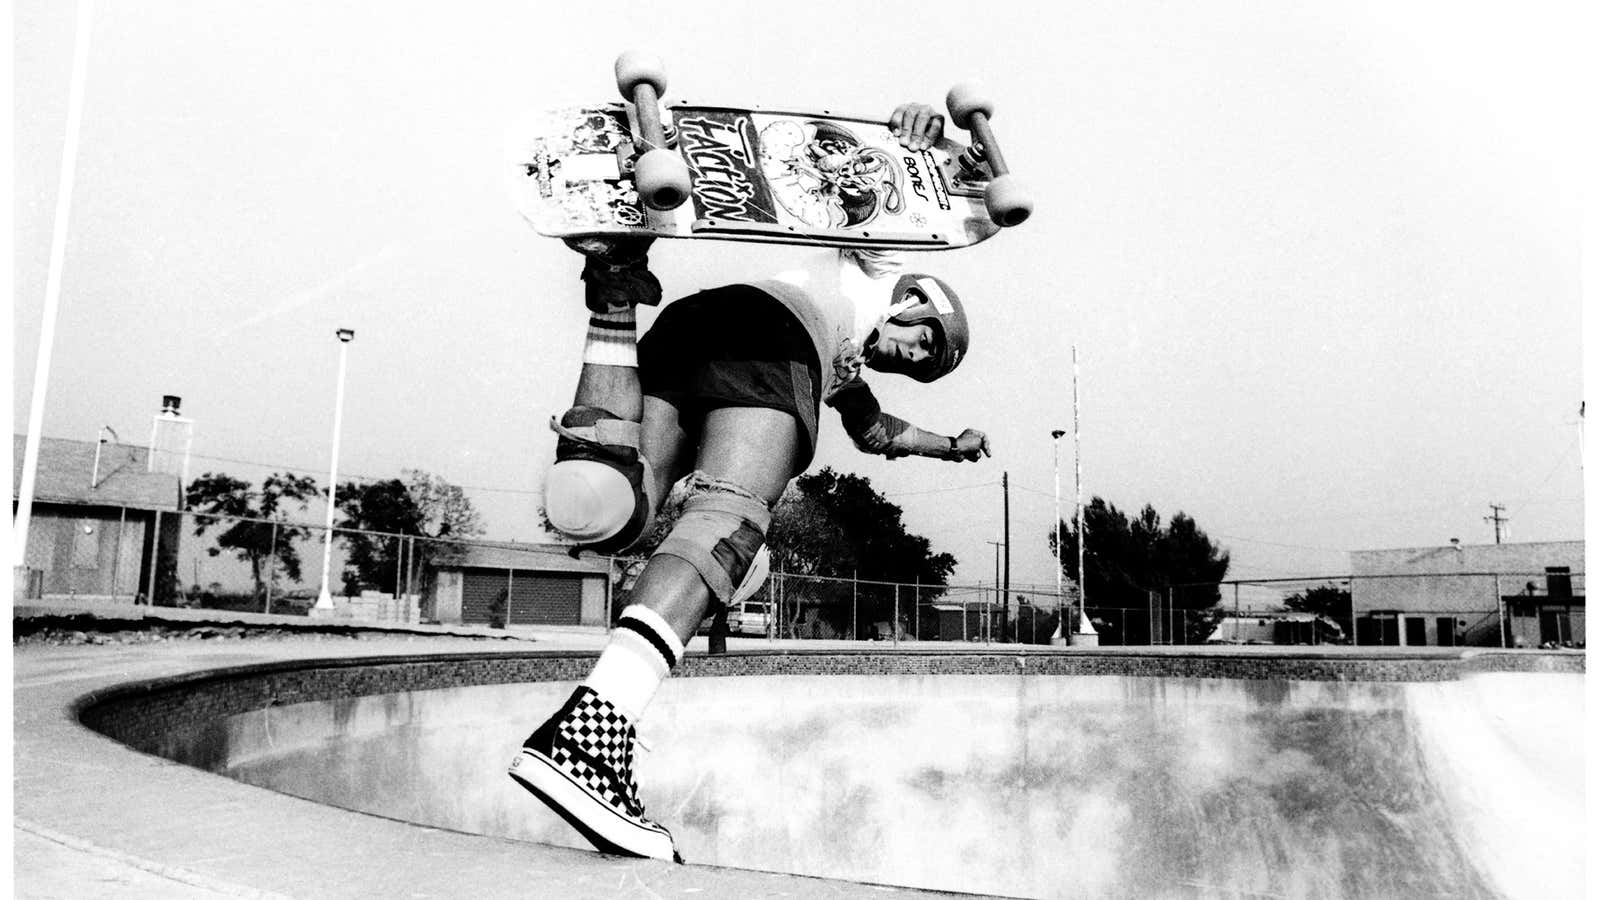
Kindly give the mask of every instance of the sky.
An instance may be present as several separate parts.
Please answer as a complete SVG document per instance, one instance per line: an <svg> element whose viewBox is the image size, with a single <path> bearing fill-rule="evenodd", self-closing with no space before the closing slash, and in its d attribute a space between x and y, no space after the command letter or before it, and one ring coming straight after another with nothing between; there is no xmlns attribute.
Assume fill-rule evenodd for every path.
<svg viewBox="0 0 1600 900"><path fill-rule="evenodd" d="M952 283L970 310L974 345L959 371L933 386L881 375L870 380L887 410L935 432L986 431L994 457L973 465L861 455L836 425L826 425L816 463L863 475L903 509L907 526L959 560L954 583L990 582L1005 529L1001 476L1009 480L1011 583L1054 585L1049 539L1057 503L1069 517L1074 491L1073 423L1072 351L1078 349L1082 491L1125 508L1187 513L1232 556L1231 579L1346 574L1351 550L1493 543L1492 503L1503 505L1507 541L1583 538L1582 141L1581 34L1573 3L1522 4L1297 2L811 3L793 8L717 3L111 2L94 7L83 119L42 434L93 441L102 425L142 442L163 394L178 394L196 426L191 474L216 470L255 480L281 469L327 476L341 328L351 328L339 475L377 479L421 468L464 487L496 540L538 540L539 487L555 446L547 421L571 403L586 322L576 255L522 223L506 190L505 135L516 118L541 108L616 100L611 61L626 48L657 52L668 66L668 99L809 107L885 115L905 99L938 104L953 83L979 80L997 104L993 124L1011 166L1036 197L1033 219L974 248L919 255L912 263ZM73 3L16 0L13 21L12 430L26 432L67 118L74 26ZM803 249L673 240L651 252L668 297L771 273Z"/></svg>

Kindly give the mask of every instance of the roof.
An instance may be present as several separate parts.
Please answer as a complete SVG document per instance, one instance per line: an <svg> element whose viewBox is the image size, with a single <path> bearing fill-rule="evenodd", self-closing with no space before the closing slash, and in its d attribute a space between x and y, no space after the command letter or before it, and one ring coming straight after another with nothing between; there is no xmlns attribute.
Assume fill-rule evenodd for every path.
<svg viewBox="0 0 1600 900"><path fill-rule="evenodd" d="M97 442L43 437L40 441L37 473L34 488L34 502L123 507L157 510L178 510L182 503L182 485L179 475L147 472L148 449L107 441L101 449L97 476L95 462ZM14 434L13 455L13 499L18 498L27 436ZM99 482L91 487L91 479L97 478Z"/></svg>
<svg viewBox="0 0 1600 900"><path fill-rule="evenodd" d="M1584 570L1585 542L1581 540L1490 544L1463 544L1429 547L1350 551L1352 574L1357 576L1376 575L1432 575L1455 574L1534 574L1555 566L1566 566L1576 573Z"/></svg>
<svg viewBox="0 0 1600 900"><path fill-rule="evenodd" d="M440 564L439 568L492 568L531 571L603 575L609 573L609 556L586 553L577 559L570 555L568 546L555 544L506 542L475 542L461 545L463 551L461 557Z"/></svg>

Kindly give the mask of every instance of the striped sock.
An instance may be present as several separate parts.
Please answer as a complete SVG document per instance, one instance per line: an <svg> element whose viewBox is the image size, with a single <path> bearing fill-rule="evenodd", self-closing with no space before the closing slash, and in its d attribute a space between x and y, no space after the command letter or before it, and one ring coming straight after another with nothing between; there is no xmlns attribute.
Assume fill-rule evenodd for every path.
<svg viewBox="0 0 1600 900"><path fill-rule="evenodd" d="M582 363L637 368L637 331L635 310L630 307L591 315L583 356Z"/></svg>
<svg viewBox="0 0 1600 900"><path fill-rule="evenodd" d="M684 650L682 643L668 623L656 612L635 603L622 614L594 668L582 683L617 708L635 724L662 682L681 658Z"/></svg>

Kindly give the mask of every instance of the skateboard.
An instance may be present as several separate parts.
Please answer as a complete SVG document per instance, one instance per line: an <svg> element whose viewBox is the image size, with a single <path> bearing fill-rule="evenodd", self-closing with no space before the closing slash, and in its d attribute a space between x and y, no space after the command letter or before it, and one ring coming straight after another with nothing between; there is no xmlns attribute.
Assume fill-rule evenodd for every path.
<svg viewBox="0 0 1600 900"><path fill-rule="evenodd" d="M819 111L713 105L659 101L667 80L659 59L629 52L616 61L617 86L627 102L546 110L516 125L509 138L509 167L516 208L539 234L558 238L629 235L919 250L952 249L973 245L1028 219L1033 203L1009 172L989 123L994 107L973 85L954 87L946 98L951 120L976 138L970 146L944 138L928 149L913 151L901 146L883 119Z"/></svg>

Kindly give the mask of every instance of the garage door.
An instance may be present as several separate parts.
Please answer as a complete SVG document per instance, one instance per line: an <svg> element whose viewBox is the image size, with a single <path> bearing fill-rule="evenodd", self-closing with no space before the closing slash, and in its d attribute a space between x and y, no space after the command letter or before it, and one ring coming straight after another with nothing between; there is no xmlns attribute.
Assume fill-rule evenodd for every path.
<svg viewBox="0 0 1600 900"><path fill-rule="evenodd" d="M493 609L498 604L503 604L506 596L508 584L507 571L473 571L469 570L463 573L462 621L467 624L487 624L491 622Z"/></svg>
<svg viewBox="0 0 1600 900"><path fill-rule="evenodd" d="M582 589L582 577L523 571L509 573L505 570L468 570L464 572L463 587L462 621L471 624L489 624L493 619L495 609L510 599L508 623L514 625L543 624L580 625Z"/></svg>
<svg viewBox="0 0 1600 900"><path fill-rule="evenodd" d="M576 625L580 623L582 584L581 577L518 572L512 582L510 624L543 624Z"/></svg>

